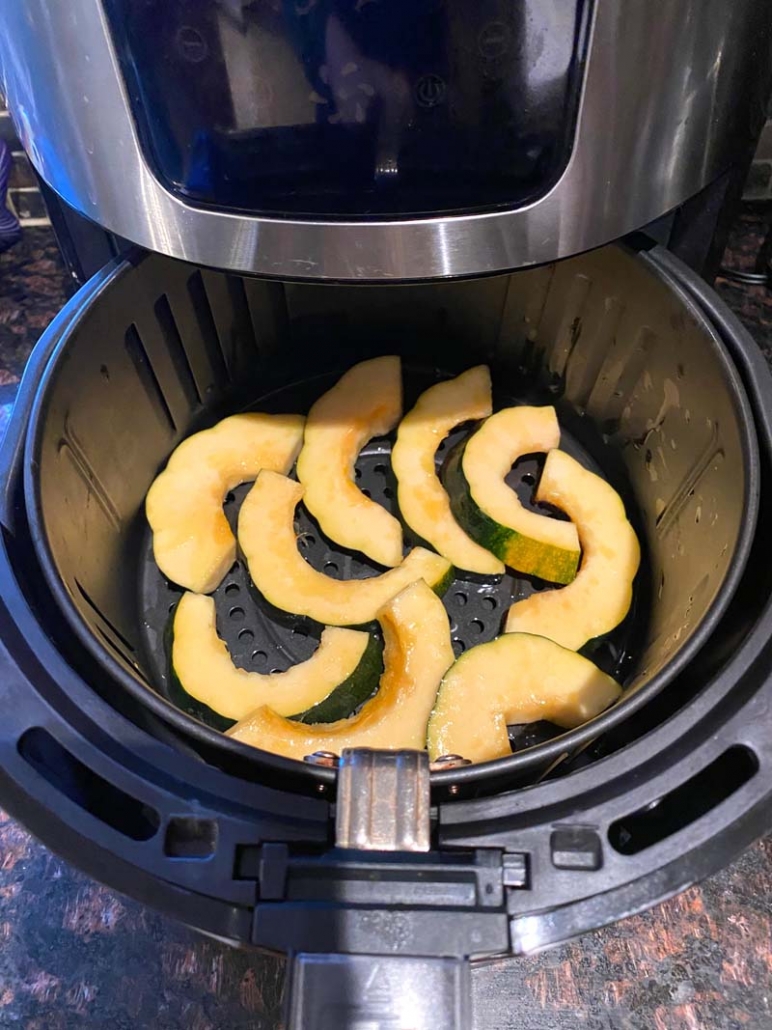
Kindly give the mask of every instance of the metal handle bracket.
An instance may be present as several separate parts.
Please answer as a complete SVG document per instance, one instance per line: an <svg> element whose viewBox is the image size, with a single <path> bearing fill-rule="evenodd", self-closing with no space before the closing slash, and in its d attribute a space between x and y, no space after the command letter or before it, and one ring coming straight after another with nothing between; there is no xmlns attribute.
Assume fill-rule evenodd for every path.
<svg viewBox="0 0 772 1030"><path fill-rule="evenodd" d="M339 765L336 822L336 845L341 848L377 851L429 852L430 847L430 782L427 752L413 751L379 751L367 749L344 749Z"/></svg>

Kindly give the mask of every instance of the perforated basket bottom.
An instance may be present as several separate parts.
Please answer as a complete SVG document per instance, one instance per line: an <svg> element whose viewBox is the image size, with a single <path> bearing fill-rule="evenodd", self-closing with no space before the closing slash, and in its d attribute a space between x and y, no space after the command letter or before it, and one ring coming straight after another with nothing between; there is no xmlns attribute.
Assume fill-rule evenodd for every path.
<svg viewBox="0 0 772 1030"><path fill-rule="evenodd" d="M323 627L311 620L277 611L260 596L251 582L245 562L239 558L214 593L217 615L217 628L237 667L264 673L283 670L312 656ZM509 571L501 579L459 573L443 598L450 620L453 647L456 654L498 636L503 619L512 602L553 586ZM184 592L164 578L153 559L151 534L148 529L142 547L139 583L139 607L145 663L153 687L168 700L176 701L169 684L169 630L176 603ZM638 583L629 615L614 632L587 645L583 652L622 684L631 677L649 615ZM338 579L363 578L385 571L364 556L343 550L325 536L302 504L295 514L302 556L316 569ZM391 438L373 439L361 453L355 468L359 488L399 518L395 478L390 465ZM254 402L254 410L306 411L313 400L331 386L338 376L333 375L299 381ZM519 460L506 479L526 506L541 513L548 509L532 500L543 458L531 456ZM532 746L563 732L547 722L509 728L513 751ZM604 450L599 436L598 447L578 440L563 427L561 447L603 478L609 478L592 455ZM412 369L404 368L406 411L421 391L445 376L438 372ZM244 484L227 496L224 509L234 532L239 509L252 484ZM437 454L438 468L446 452L470 430L461 426L440 445ZM497 408L519 403L549 403L550 397L497 397ZM422 542L404 525L405 550Z"/></svg>

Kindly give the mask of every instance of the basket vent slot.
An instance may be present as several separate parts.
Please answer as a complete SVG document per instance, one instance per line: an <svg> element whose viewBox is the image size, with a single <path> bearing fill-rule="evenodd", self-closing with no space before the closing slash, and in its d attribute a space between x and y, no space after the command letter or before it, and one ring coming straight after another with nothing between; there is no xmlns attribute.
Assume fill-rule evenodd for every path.
<svg viewBox="0 0 772 1030"><path fill-rule="evenodd" d="M100 625L96 627L98 633L109 649L112 652L117 656L130 668L134 670L138 670L138 664L135 658L129 656L104 630Z"/></svg>
<svg viewBox="0 0 772 1030"><path fill-rule="evenodd" d="M158 813L140 800L129 795L85 765L44 729L37 727L28 730L18 742L18 751L22 758L55 789L100 821L125 836L136 841L149 841L158 831L160 824Z"/></svg>
<svg viewBox="0 0 772 1030"><path fill-rule="evenodd" d="M206 352L214 374L215 381L220 383L229 381L230 375L209 299L201 272L197 270L188 280L188 291Z"/></svg>
<svg viewBox="0 0 772 1030"><path fill-rule="evenodd" d="M159 297L154 306L155 314L174 367L185 395L191 407L201 403L201 395L170 304L167 295L163 294Z"/></svg>
<svg viewBox="0 0 772 1030"><path fill-rule="evenodd" d="M232 276L227 281L228 293L234 314L234 324L240 336L249 341L252 350L259 356L259 350L250 312L243 278Z"/></svg>
<svg viewBox="0 0 772 1030"><path fill-rule="evenodd" d="M172 434L176 434L176 424L167 401L136 326L132 323L127 329L125 335L125 347L147 396L153 406L171 430Z"/></svg>
<svg viewBox="0 0 772 1030"><path fill-rule="evenodd" d="M758 760L753 751L743 745L734 745L688 780L650 804L612 823L608 833L609 842L616 851L625 855L634 855L678 832L691 824L729 798L755 775L759 767Z"/></svg>
<svg viewBox="0 0 772 1030"><path fill-rule="evenodd" d="M103 611L94 601L77 578L74 581L77 588L82 597L94 614L100 618L117 638L133 656L135 653L135 648L129 640L124 636L113 622L107 617Z"/></svg>

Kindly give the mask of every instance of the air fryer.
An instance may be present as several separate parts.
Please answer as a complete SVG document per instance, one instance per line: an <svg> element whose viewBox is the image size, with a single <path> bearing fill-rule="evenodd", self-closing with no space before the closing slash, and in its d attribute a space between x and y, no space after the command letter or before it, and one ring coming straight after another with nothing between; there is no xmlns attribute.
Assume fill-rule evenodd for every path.
<svg viewBox="0 0 772 1030"><path fill-rule="evenodd" d="M4 717L0 743L0 801L50 846L95 877L233 945L289 955L288 1026L468 1026L471 1021L469 963L535 951L647 907L722 866L769 825L772 584L763 535L772 489L772 381L757 347L709 288L653 236L706 267L764 107L772 10L747 0L674 0L660 9L587 0L541 4L378 4L86 0L75 8L37 0L0 9L0 66L19 132L44 181L62 198L70 225L77 211L136 246L92 276L44 334L30 359L0 455L0 657ZM290 761L226 738L185 709L168 678L165 633L180 592L157 571L142 505L149 486L181 439L237 410L304 411L352 362L387 352L402 356L407 405L427 386L482 361L491 366L496 407L523 401L556 404L566 449L620 491L644 551L629 617L585 652L625 686L619 704L569 733L545 723L511 727L512 756L477 766L450 755L430 769L425 753L355 752ZM280 617L257 599L240 560L215 592L219 630L237 664L266 672L310 656L318 628ZM496 585L459 575L445 595L456 653L495 637L508 603L544 585L510 573ZM334 546L302 512L306 560L341 577L369 575L367 562ZM396 512L387 438L373 440L359 457L359 484ZM540 464L533 458L514 467L509 483L529 505ZM225 503L233 521L246 490L239 487Z"/></svg>
<svg viewBox="0 0 772 1030"><path fill-rule="evenodd" d="M88 871L218 937L296 955L295 1025L310 1025L307 1006L321 1004L315 991L334 983L338 1007L375 961L394 978L394 1005L414 976L437 978L440 1005L462 1003L467 959L536 949L650 904L725 861L764 825L767 574L752 549L764 547L754 528L767 491L769 446L763 404L771 386L756 349L720 305L666 253L616 246L546 268L464 283L372 289L258 282L146 255L116 263L72 301L35 349L5 444L4 649L7 717L2 758L4 803L37 833ZM549 399L559 404L570 449L622 490L646 553L630 619L592 655L627 684L624 700L589 725L565 734L545 725L513 728L513 756L500 762L432 771L431 850L398 855L336 847L336 769L292 762L232 742L169 704L162 640L176 592L153 568L142 507L146 489L178 440L223 414L253 404L275 411L307 405L342 367L367 354L396 349L404 354L410 391L481 359L490 361L500 399ZM216 592L220 627L240 663L281 668L306 656L314 643L260 609L239 566ZM457 648L496 634L507 593L535 586L512 581L495 592L459 578L446 595ZM389 504L388 441L378 441L360 459L363 480ZM317 539L306 557L315 565L354 561ZM419 790L427 771L403 767L400 797ZM529 491L527 467L515 487Z"/></svg>

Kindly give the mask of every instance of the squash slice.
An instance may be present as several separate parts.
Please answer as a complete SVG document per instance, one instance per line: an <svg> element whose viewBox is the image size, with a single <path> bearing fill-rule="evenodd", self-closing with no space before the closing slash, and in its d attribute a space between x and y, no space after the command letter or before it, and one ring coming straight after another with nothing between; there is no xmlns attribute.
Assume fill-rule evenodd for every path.
<svg viewBox="0 0 772 1030"><path fill-rule="evenodd" d="M176 607L172 631L171 668L182 689L200 706L225 720L236 721L261 705L269 705L281 715L294 716L313 708L317 721L331 721L351 714L376 688L382 667L380 643L374 635L350 629L325 628L318 647L309 659L282 672L263 674L236 667L216 629L215 601L209 596L185 593ZM206 710L193 713L206 720Z"/></svg>
<svg viewBox="0 0 772 1030"><path fill-rule="evenodd" d="M460 657L443 678L428 725L428 746L430 761L447 754L459 755L473 762L484 762L504 757L512 753L506 726L546 720L565 728L574 728L591 719L617 700L621 693L619 685L587 659L543 637L519 633L502 636L471 649Z"/></svg>
<svg viewBox="0 0 772 1030"><path fill-rule="evenodd" d="M640 562L640 547L635 533L626 517L623 501L610 485L562 451L554 450L548 455L537 492L537 498L555 505L568 514L577 525L583 553L581 568L574 582L560 590L540 592L515 603L509 610L505 624L505 632L536 633L548 637L566 648L577 650L589 640L612 630L625 618L632 602L632 584Z"/></svg>
<svg viewBox="0 0 772 1030"><path fill-rule="evenodd" d="M365 747L388 749L421 749L425 746L427 724L442 676L453 662L448 617L442 603L424 582L419 581L408 586L386 604L378 614L384 637L384 669L377 692L354 717L326 725L309 725L284 719L267 707L260 708L231 728L227 735L262 749L297 759L321 750L340 754L344 748Z"/></svg>
<svg viewBox="0 0 772 1030"><path fill-rule="evenodd" d="M381 565L392 567L399 565L403 556L402 528L398 520L379 504L364 495L354 482L354 466L360 451L371 438L388 433L395 427L402 413L401 365L399 357L389 355L356 364L312 406L306 422L303 447L297 462L297 476L305 488L305 505L330 540L346 548L363 553Z"/></svg>
<svg viewBox="0 0 772 1030"><path fill-rule="evenodd" d="M551 450L559 445L560 430L554 408L521 406L502 410L488 418L477 431L452 452L443 471L443 481L449 495L453 514L468 534L516 571L558 583L568 583L574 578L579 563L580 549L576 527L569 523L538 514L525 508L504 480L515 461L524 455Z"/></svg>
<svg viewBox="0 0 772 1030"><path fill-rule="evenodd" d="M294 511L305 491L300 484L276 473L265 471L260 473L241 507L238 528L239 543L246 559L252 581L263 596L274 606L287 612L309 617L323 624L341 626L361 625L372 621L381 607L404 587L421 578L438 593L444 593L452 578L452 567L447 560L422 548L414 548L397 568L367 579L339 581L313 569L300 554L293 524Z"/></svg>
<svg viewBox="0 0 772 1030"><path fill-rule="evenodd" d="M468 536L453 517L448 496L441 484L435 468L435 455L440 443L454 427L463 422L482 419L490 415L492 410L490 373L487 366L482 365L471 369L455 378L432 386L421 395L415 406L403 419L399 426L391 457L392 467L398 482L398 499L401 515L410 527L456 567L483 575L500 575L504 573L504 564Z"/></svg>
<svg viewBox="0 0 772 1030"><path fill-rule="evenodd" d="M232 416L182 442L172 454L164 471L156 478L146 498L146 514L153 533L153 550L156 563L165 576L176 584L197 593L209 593L216 588L235 560L236 542L223 510L223 501L229 490L254 478L263 467L283 474L289 472L301 448L304 420L302 416L246 413Z"/></svg>

